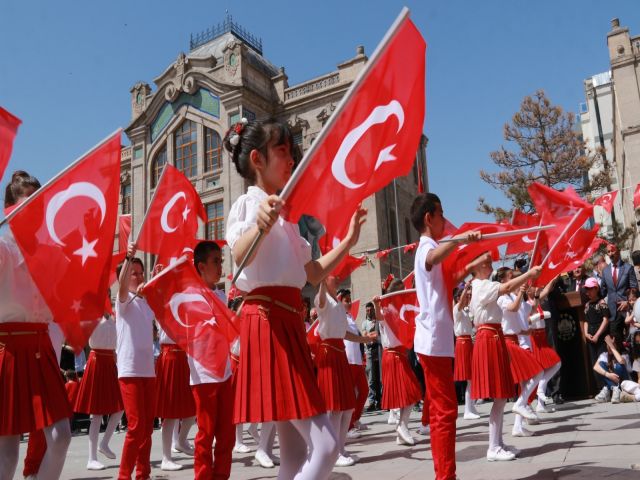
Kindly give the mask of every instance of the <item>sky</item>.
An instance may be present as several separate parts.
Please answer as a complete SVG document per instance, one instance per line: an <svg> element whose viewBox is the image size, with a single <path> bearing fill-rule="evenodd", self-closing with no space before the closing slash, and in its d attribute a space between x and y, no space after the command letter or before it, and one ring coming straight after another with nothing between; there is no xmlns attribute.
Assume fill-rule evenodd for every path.
<svg viewBox="0 0 640 480"><path fill-rule="evenodd" d="M130 120L130 89L138 80L150 83L172 63L181 51L188 52L190 36L222 21L227 10L237 22L262 39L264 55L277 66L285 66L290 86L334 70L337 64L353 57L359 44L369 56L404 5L410 7L412 19L427 41L426 113L424 131L429 138L427 154L430 190L440 195L446 216L455 223L492 220L477 211L478 197L483 196L491 203L509 207L504 197L479 178L479 169L493 170L489 153L503 145L503 126L518 109L523 98L542 88L552 101L573 113L584 99L583 79L609 69L606 35L614 16L635 35L640 35L640 10L636 1L556 0L461 1L327 0L316 2L273 0L216 1L112 0L108 2L2 0L0 19L0 105L23 119L7 172L24 168L45 182L117 128L126 127Z"/></svg>

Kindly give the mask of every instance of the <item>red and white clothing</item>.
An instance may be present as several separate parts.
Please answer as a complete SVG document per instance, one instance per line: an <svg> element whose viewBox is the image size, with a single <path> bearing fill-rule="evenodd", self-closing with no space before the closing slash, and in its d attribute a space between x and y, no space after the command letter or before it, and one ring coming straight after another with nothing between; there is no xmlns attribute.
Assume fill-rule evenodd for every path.
<svg viewBox="0 0 640 480"><path fill-rule="evenodd" d="M506 399L514 396L515 392L514 380L511 373L509 356L505 342L501 324L503 313L502 309L498 304L500 283L487 280L473 279L472 284L472 295L470 307L477 330L472 363L472 390L471 395L473 399L490 398Z"/></svg>
<svg viewBox="0 0 640 480"><path fill-rule="evenodd" d="M154 314L145 300L129 292L127 300L123 303L118 299L116 303L116 320L117 342L116 347L118 374L119 378L141 377L148 378L155 378L155 373L153 351L153 330Z"/></svg>
<svg viewBox="0 0 640 480"><path fill-rule="evenodd" d="M471 380L473 349L472 335L473 331L473 325L470 313L469 306L459 310L457 303L453 308L454 326L454 332L456 337L454 367L454 381L467 381Z"/></svg>
<svg viewBox="0 0 640 480"><path fill-rule="evenodd" d="M311 261L311 245L300 235L298 226L279 217L262 241L259 253L240 274L237 283L238 289L249 293L245 295L241 315L240 349L242 353L238 367L234 419L235 423L252 423L306 418L318 415L326 411L316 380L302 317L303 306L301 291L307 280L305 265ZM242 235L254 227L260 204L268 195L257 186L252 186L231 206L226 229L226 239L231 250Z"/></svg>
<svg viewBox="0 0 640 480"><path fill-rule="evenodd" d="M531 336L533 349L532 350L535 357L545 370L549 369L560 362L561 360L557 353L548 343L545 325L545 318L549 318L550 316L549 312L543 312L542 317L539 312L530 315L530 319L532 332Z"/></svg>
<svg viewBox="0 0 640 480"><path fill-rule="evenodd" d="M0 350L0 403L3 407L0 413L0 435L16 435L42 429L72 414L56 357L48 331L48 326L52 321L52 315L30 275L26 264L11 234L7 234L0 239L0 343L4 345Z"/></svg>
<svg viewBox="0 0 640 480"><path fill-rule="evenodd" d="M81 379L77 398L74 408L75 412L100 415L108 415L124 410L118 379L115 355L117 342L116 323L114 318L110 317L101 320L96 326L89 339L89 345L91 349L83 377Z"/></svg>
<svg viewBox="0 0 640 480"><path fill-rule="evenodd" d="M415 255L414 267L416 291L421 312L416 316L416 330L414 340L414 348L423 370L426 384L426 394L429 406L429 420L431 435L431 444L436 480L455 479L455 448L456 422L458 411L453 376L454 338L453 321L451 307L441 264L433 265L425 264L430 251L438 246L437 241L422 234Z"/></svg>
<svg viewBox="0 0 640 480"><path fill-rule="evenodd" d="M315 360L317 368L317 383L325 403L327 411L332 411L336 412L354 409L356 404L355 392L350 369L343 341L348 325L346 312L342 304L325 292L324 307L320 306L319 293L314 302L318 312L318 322L317 333L321 340L319 344Z"/></svg>
<svg viewBox="0 0 640 480"><path fill-rule="evenodd" d="M352 387L355 388L355 407L350 424L349 429L353 428L355 424L361 417L368 394L368 384L366 372L360 347L360 343L350 341L345 339L343 342L351 374L352 382ZM350 313L346 313L347 323L347 330L355 335L359 335L360 333L356 323Z"/></svg>

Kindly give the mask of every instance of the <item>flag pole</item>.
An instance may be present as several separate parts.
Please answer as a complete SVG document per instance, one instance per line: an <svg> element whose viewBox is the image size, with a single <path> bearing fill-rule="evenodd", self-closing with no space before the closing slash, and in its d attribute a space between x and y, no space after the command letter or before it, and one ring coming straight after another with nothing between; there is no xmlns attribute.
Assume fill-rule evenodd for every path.
<svg viewBox="0 0 640 480"><path fill-rule="evenodd" d="M416 288L411 288L413 289L407 289L394 292L393 292L379 296L380 300L407 293L412 293L416 292Z"/></svg>
<svg viewBox="0 0 640 480"><path fill-rule="evenodd" d="M167 169L164 167L162 173L153 193L144 215L138 235L142 230L146 221L149 210L154 201ZM132 224L132 229L130 233L130 239L131 239L130 243L135 243L136 235Z"/></svg>
<svg viewBox="0 0 640 480"><path fill-rule="evenodd" d="M52 178L37 190L30 196L7 215L4 219L0 221L0 227L6 224L14 216L42 193L48 187L73 168L85 158L113 138L116 134L121 136L122 128L119 128L113 132L97 144L75 160L69 165Z"/></svg>
<svg viewBox="0 0 640 480"><path fill-rule="evenodd" d="M555 228L555 225L547 225L543 226L533 227L523 229L513 230L502 232L491 233L482 235L481 240L495 239L513 236L516 235L525 235L529 233L533 233ZM454 237L455 238L451 238L439 240L439 243L454 242L458 242L462 239Z"/></svg>
<svg viewBox="0 0 640 480"><path fill-rule="evenodd" d="M540 232L538 232L536 236L536 238L529 262L531 263L531 262L535 256L539 244L540 236ZM542 226L542 215L540 221L539 226Z"/></svg>
<svg viewBox="0 0 640 480"><path fill-rule="evenodd" d="M560 241L569 230L575 223L579 217L583 213L581 208L574 216L564 229L560 236L558 236L556 240L541 263L541 266L545 264L548 260L550 256L556 248Z"/></svg>
<svg viewBox="0 0 640 480"><path fill-rule="evenodd" d="M279 196L285 202L295 187L316 150L322 143L328 132L336 121L347 102L355 91L362 83L367 75L384 51L404 20L408 17L410 12L407 7L403 7L400 13L362 69L351 84L349 88L338 104L335 110L305 154L297 167L292 174ZM253 240L245 256L239 264L231 282L234 285L245 266L258 247L264 233L260 230Z"/></svg>

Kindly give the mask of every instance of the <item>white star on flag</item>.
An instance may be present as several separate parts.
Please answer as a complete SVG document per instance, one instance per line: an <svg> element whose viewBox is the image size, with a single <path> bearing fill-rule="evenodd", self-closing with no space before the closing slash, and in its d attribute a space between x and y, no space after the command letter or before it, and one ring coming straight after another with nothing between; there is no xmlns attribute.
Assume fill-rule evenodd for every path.
<svg viewBox="0 0 640 480"><path fill-rule="evenodd" d="M72 310L77 313L82 309L82 304L80 300L74 300L71 307Z"/></svg>
<svg viewBox="0 0 640 480"><path fill-rule="evenodd" d="M73 252L74 255L82 256L82 263L83 267L88 258L91 257L97 258L97 254L94 248L98 241L97 239L89 243L83 235L83 244L81 248Z"/></svg>

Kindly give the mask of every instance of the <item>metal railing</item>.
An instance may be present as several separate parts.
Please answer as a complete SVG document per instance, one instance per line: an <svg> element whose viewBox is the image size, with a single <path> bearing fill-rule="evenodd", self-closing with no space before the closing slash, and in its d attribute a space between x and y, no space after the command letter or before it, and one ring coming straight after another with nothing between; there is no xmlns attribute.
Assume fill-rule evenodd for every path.
<svg viewBox="0 0 640 480"><path fill-rule="evenodd" d="M193 50L226 33L232 33L247 44L258 53L262 56L262 39L255 36L236 22L233 21L232 16L227 14L223 22L217 24L198 34L191 34L190 39L190 50Z"/></svg>

